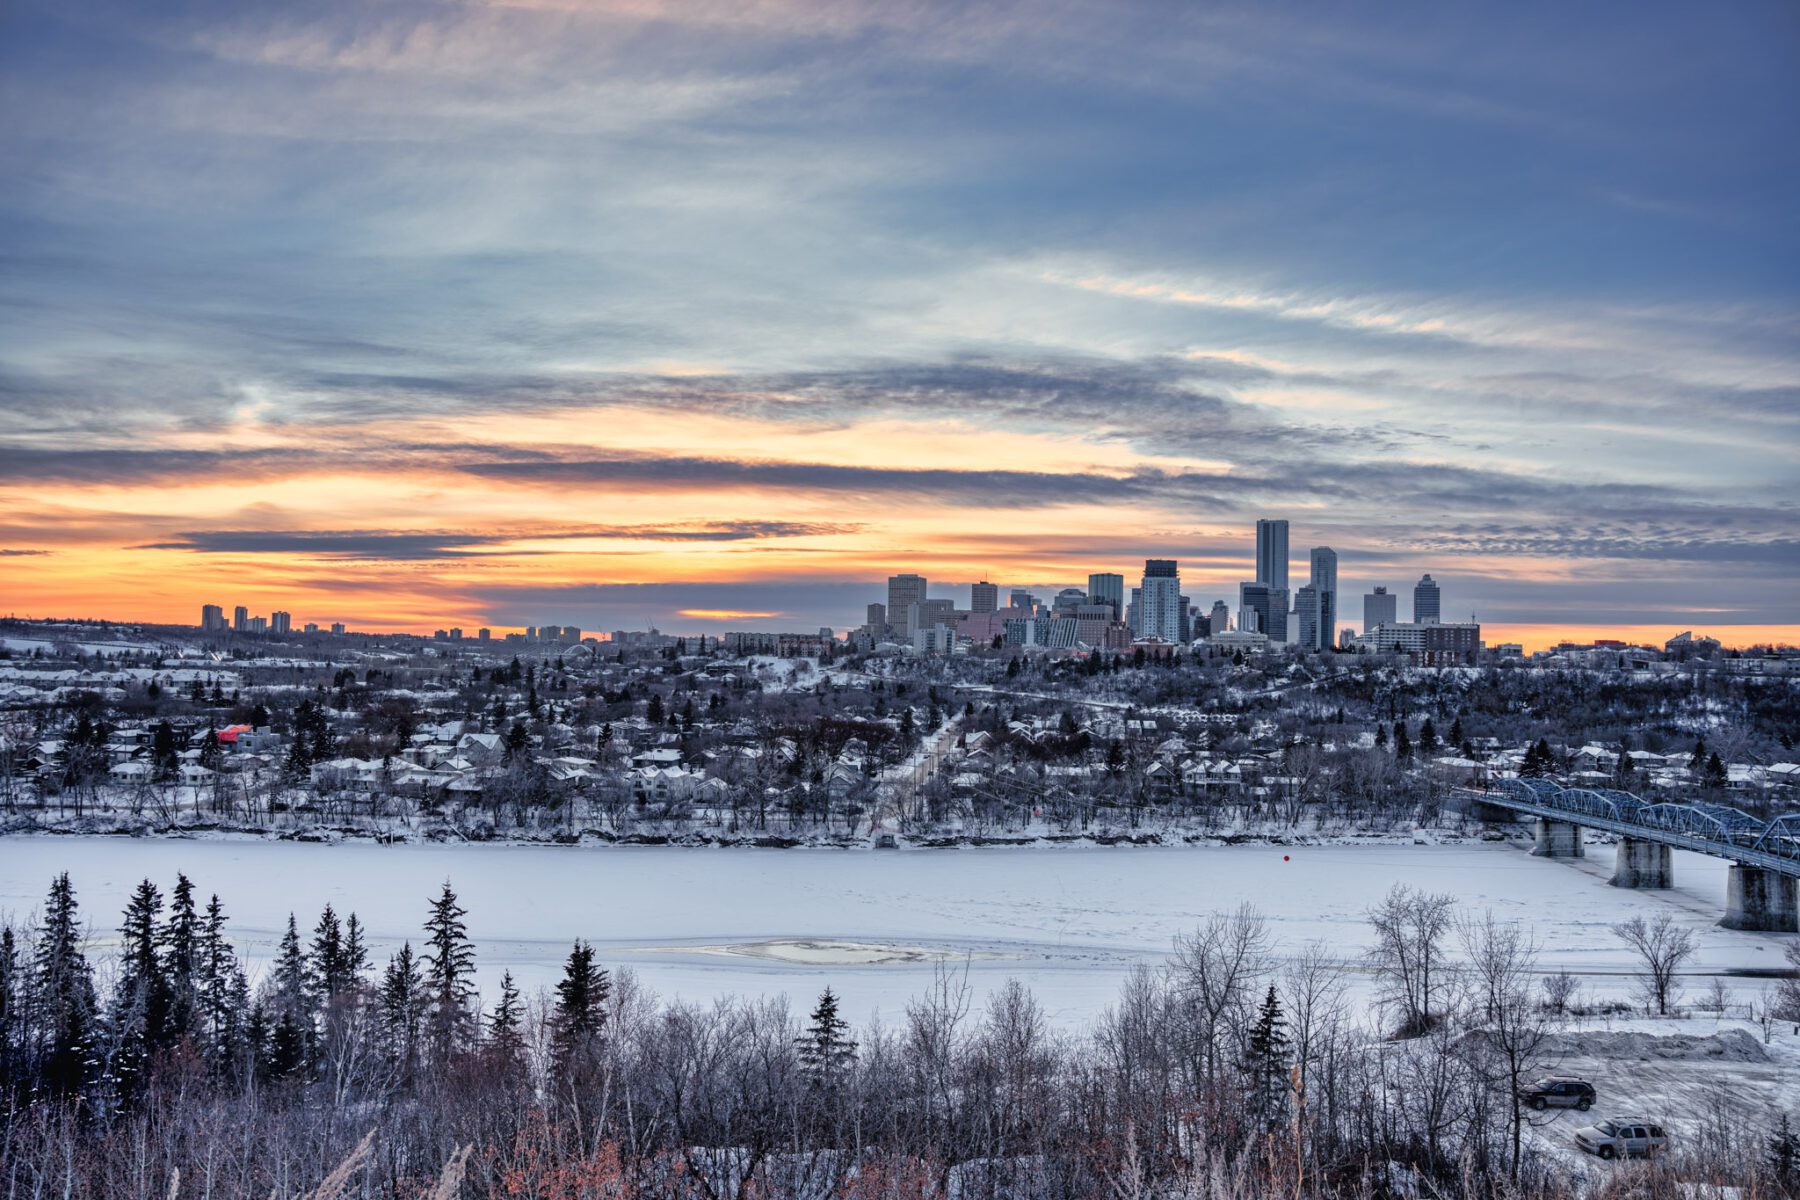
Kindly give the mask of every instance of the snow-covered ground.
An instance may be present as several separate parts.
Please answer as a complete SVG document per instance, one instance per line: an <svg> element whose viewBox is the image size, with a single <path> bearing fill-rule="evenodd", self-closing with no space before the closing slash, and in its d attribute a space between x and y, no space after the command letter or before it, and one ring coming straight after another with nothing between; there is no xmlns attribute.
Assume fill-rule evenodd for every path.
<svg viewBox="0 0 1800 1200"><path fill-rule="evenodd" d="M54 873L68 870L98 943L111 939L128 890L146 876L167 890L181 870L205 893L220 893L242 950L253 964L265 961L292 910L307 931L324 903L360 914L380 959L418 933L428 898L449 878L467 907L487 991L505 967L528 989L552 984L574 938L590 939L610 964L629 966L657 991L699 1001L725 993L787 993L800 1008L829 982L854 1018L899 1011L944 961L965 964L978 995L1015 976L1028 983L1059 1022L1080 1024L1109 1004L1132 963L1162 961L1174 937L1208 914L1249 901L1265 913L1284 949L1318 938L1349 962L1368 944L1364 912L1396 881L1456 895L1469 910L1527 922L1543 945L1543 968L1579 974L1586 998L1627 996L1632 962L1608 927L1632 915L1671 912L1701 946L1684 983L1692 996L1722 973L1739 1003L1758 995L1765 982L1732 973L1780 966L1782 937L1721 930L1726 864L1708 857L1676 854L1676 890L1636 893L1610 888L1611 850L1599 845L1581 862L1535 859L1514 844L1016 848L874 851L452 845L307 844L256 840L33 836L0 839L0 909L16 920L35 911Z"/></svg>

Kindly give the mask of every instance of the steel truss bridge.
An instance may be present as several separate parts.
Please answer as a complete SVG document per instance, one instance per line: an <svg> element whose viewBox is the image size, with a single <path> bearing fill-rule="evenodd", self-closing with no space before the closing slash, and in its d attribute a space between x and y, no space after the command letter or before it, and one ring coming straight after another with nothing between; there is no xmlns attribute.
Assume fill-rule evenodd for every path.
<svg viewBox="0 0 1800 1200"><path fill-rule="evenodd" d="M1734 807L1708 803L1651 803L1623 790L1563 786L1545 778L1497 779L1490 790L1473 794L1480 803L1556 822L1603 830L1625 837L1724 858L1738 864L1800 879L1800 813L1790 813L1764 822Z"/></svg>

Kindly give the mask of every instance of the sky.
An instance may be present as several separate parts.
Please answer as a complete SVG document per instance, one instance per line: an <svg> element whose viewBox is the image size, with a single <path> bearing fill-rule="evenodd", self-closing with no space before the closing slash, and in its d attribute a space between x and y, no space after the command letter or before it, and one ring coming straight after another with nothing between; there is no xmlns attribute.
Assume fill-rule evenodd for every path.
<svg viewBox="0 0 1800 1200"><path fill-rule="evenodd" d="M1347 623L1377 583L1403 593L1427 570L1443 583L1445 619L1481 619L1490 641L1696 628L1736 642L1800 637L1800 10L1790 4L1352 5L504 0L496 3L14 0L0 10L0 614L197 622L204 602L376 630L575 623L586 629L845 629L901 570L956 598L977 578L1049 591L1168 556L1203 609L1251 576L1255 518L1289 518L1296 575L1315 544L1337 550Z"/></svg>

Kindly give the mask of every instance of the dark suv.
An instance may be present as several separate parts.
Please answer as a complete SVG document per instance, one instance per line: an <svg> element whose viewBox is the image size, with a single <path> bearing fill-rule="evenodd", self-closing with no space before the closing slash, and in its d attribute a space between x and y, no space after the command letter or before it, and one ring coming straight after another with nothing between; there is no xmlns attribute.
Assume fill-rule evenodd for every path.
<svg viewBox="0 0 1800 1200"><path fill-rule="evenodd" d="M1582 1080L1568 1077L1547 1077L1522 1088L1520 1094L1525 1103L1535 1110L1541 1111L1550 1108L1574 1108L1584 1112L1591 1108L1597 1096L1592 1085Z"/></svg>

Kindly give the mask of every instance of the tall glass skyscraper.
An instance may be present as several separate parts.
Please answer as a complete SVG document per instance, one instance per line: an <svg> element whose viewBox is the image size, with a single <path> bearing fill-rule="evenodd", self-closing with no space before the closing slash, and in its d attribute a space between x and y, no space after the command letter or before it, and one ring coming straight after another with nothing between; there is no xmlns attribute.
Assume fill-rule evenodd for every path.
<svg viewBox="0 0 1800 1200"><path fill-rule="evenodd" d="M1289 583L1289 522L1285 519L1260 519L1256 524L1256 572L1255 581L1276 589L1287 590Z"/></svg>

